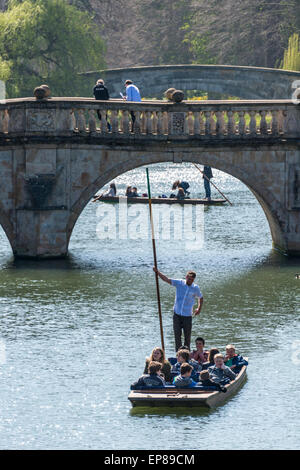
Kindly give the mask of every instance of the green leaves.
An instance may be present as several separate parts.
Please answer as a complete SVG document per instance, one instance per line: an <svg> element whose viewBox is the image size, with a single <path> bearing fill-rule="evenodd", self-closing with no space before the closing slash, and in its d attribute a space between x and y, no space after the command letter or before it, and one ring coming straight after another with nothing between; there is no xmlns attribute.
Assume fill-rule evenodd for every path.
<svg viewBox="0 0 300 470"><path fill-rule="evenodd" d="M7 11L0 14L0 79L7 80L7 89L9 97L32 96L33 88L43 82L48 84L52 91L52 95L61 96L83 95L90 92L90 85L86 86L82 78L78 74L90 69L100 69L104 67L104 43L89 15L68 4L63 0L27 0L23 1L11 0Z"/></svg>

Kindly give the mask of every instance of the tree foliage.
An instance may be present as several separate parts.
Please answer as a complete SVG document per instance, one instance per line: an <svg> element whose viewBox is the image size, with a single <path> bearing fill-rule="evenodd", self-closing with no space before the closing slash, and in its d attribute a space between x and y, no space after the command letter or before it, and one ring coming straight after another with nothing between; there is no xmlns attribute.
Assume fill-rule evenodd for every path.
<svg viewBox="0 0 300 470"><path fill-rule="evenodd" d="M8 96L32 96L33 87L46 82L50 87L54 95L72 96L85 93L84 81L77 73L93 69L103 68L104 44L89 14L79 10L74 6L70 5L63 0L10 0L7 11L0 13L0 79L7 80L7 88Z"/></svg>
<svg viewBox="0 0 300 470"><path fill-rule="evenodd" d="M209 0L198 0L190 26L189 37L194 39L191 44L194 55L194 61L202 61L203 47L199 48L205 39L205 53L209 57L214 57L216 63L223 64L244 65L273 67L279 64L290 35L300 30L300 0L221 0Z"/></svg>
<svg viewBox="0 0 300 470"><path fill-rule="evenodd" d="M290 70L300 71L300 46L299 35L295 33L290 37L289 42L288 49L284 52L284 56L282 64L281 64L283 69Z"/></svg>

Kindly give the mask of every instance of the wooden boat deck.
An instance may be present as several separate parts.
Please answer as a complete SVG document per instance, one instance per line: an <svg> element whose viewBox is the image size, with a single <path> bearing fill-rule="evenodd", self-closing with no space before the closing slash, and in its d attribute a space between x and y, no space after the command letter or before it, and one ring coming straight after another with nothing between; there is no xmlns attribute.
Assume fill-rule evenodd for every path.
<svg viewBox="0 0 300 470"><path fill-rule="evenodd" d="M179 200L176 198L151 198L152 204L194 204L213 205L217 205L226 203L226 199L212 199L209 201L205 199L198 199L194 198ZM114 197L102 197L96 201L108 203L117 203L121 200L127 200L127 204L148 204L149 199L146 197L130 197L128 198L124 196L118 196Z"/></svg>
<svg viewBox="0 0 300 470"><path fill-rule="evenodd" d="M158 406L173 407L207 407L212 408L221 405L229 398L238 391L245 381L246 377L246 372L247 366L243 366L243 367L235 380L226 385L227 392L211 391L200 390L196 388L190 388L182 389L167 387L163 389L135 390L131 390L128 397L133 407L139 406L142 407L154 407Z"/></svg>

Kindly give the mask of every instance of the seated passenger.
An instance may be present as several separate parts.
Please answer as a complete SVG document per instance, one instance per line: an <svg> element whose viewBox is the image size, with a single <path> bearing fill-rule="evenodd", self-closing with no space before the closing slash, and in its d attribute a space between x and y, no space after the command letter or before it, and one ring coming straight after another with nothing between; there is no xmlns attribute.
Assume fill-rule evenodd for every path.
<svg viewBox="0 0 300 470"><path fill-rule="evenodd" d="M130 196L132 192L132 190L131 186L128 186L126 190L125 195L126 197L130 197Z"/></svg>
<svg viewBox="0 0 300 470"><path fill-rule="evenodd" d="M172 381L171 370L171 366L170 362L166 359L164 351L159 347L155 347L152 351L150 357L146 358L146 361L144 370L144 374L148 373L149 364L153 361L155 361L161 363L161 368L160 373L164 378L166 382L170 382Z"/></svg>
<svg viewBox="0 0 300 470"><path fill-rule="evenodd" d="M195 341L196 346L196 350L193 350L191 353L191 358L195 360L200 364L204 364L203 363L208 361L208 351L204 350L204 348L205 340L201 337L197 337Z"/></svg>
<svg viewBox="0 0 300 470"><path fill-rule="evenodd" d="M230 369L234 371L235 374L238 374L244 365L248 365L248 362L240 355L236 354L234 346L230 344L226 346L226 353L225 357L224 362L226 366L230 367Z"/></svg>
<svg viewBox="0 0 300 470"><path fill-rule="evenodd" d="M116 187L115 183L111 183L110 185L110 189L105 193L104 192L103 197L115 197L117 193Z"/></svg>
<svg viewBox="0 0 300 470"><path fill-rule="evenodd" d="M178 388L191 388L197 386L197 382L196 382L191 378L192 370L193 372L193 367L189 364L185 362L181 364L180 369L180 375L176 376L173 381L173 384Z"/></svg>
<svg viewBox="0 0 300 470"><path fill-rule="evenodd" d="M180 188L179 186L178 191L178 192L176 196L177 199L181 200L185 199L185 194L183 188Z"/></svg>
<svg viewBox="0 0 300 470"><path fill-rule="evenodd" d="M206 370L202 370L200 373L199 384L200 386L207 387L213 387L217 390L226 393L227 391L226 387L223 386L216 382L215 382L211 379L210 378L209 372Z"/></svg>
<svg viewBox="0 0 300 470"><path fill-rule="evenodd" d="M224 359L222 354L215 354L214 359L215 365L208 368L209 376L210 374L210 379L219 384L224 385L228 383L236 378L236 374L228 367L224 364Z"/></svg>
<svg viewBox="0 0 300 470"><path fill-rule="evenodd" d="M208 355L208 359L207 362L202 363L202 369L207 369L215 364L214 361L214 356L219 353L219 350L215 348L211 348L209 351Z"/></svg>
<svg viewBox="0 0 300 470"><path fill-rule="evenodd" d="M136 187L132 187L131 193L130 193L128 197L139 197L139 194L137 193L137 189Z"/></svg>
<svg viewBox="0 0 300 470"><path fill-rule="evenodd" d="M198 375L202 368L200 364L196 361L190 358L190 351L187 349L179 349L176 354L177 359L177 363L172 366L171 372L174 374L179 374L180 372L181 364L186 363L190 364L193 368L192 373L192 377L194 380L198 380Z"/></svg>
<svg viewBox="0 0 300 470"><path fill-rule="evenodd" d="M151 361L148 369L149 373L147 374L142 375L138 380L131 385L131 389L133 390L138 389L141 387L160 387L165 386L165 382L164 380L159 373L161 369L161 362Z"/></svg>
<svg viewBox="0 0 300 470"><path fill-rule="evenodd" d="M187 190L189 187L190 186L188 182L176 180L173 184L172 189L173 190L175 190L177 188L182 188L184 192L184 194L190 194Z"/></svg>

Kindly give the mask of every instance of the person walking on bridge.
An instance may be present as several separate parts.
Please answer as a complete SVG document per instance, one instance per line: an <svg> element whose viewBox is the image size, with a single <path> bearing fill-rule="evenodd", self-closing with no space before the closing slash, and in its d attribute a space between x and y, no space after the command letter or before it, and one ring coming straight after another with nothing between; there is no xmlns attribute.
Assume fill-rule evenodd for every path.
<svg viewBox="0 0 300 470"><path fill-rule="evenodd" d="M135 86L131 80L126 80L125 82L126 92L126 96L123 98L127 100L125 101L137 102L141 102L141 97L140 92L137 86ZM132 127L131 132L133 132L134 128L135 119L135 115L133 111L130 111L131 116L132 120Z"/></svg>
<svg viewBox="0 0 300 470"><path fill-rule="evenodd" d="M198 285L194 283L197 274L193 271L187 271L185 280L175 279L169 278L154 267L153 269L163 281L175 287L176 289L176 294L174 306L173 325L175 340L175 344L176 352L182 345L182 329L184 333L184 345L190 350L192 323L192 317L200 314L203 303L203 296ZM198 299L198 305L193 314L193 309L196 298Z"/></svg>

